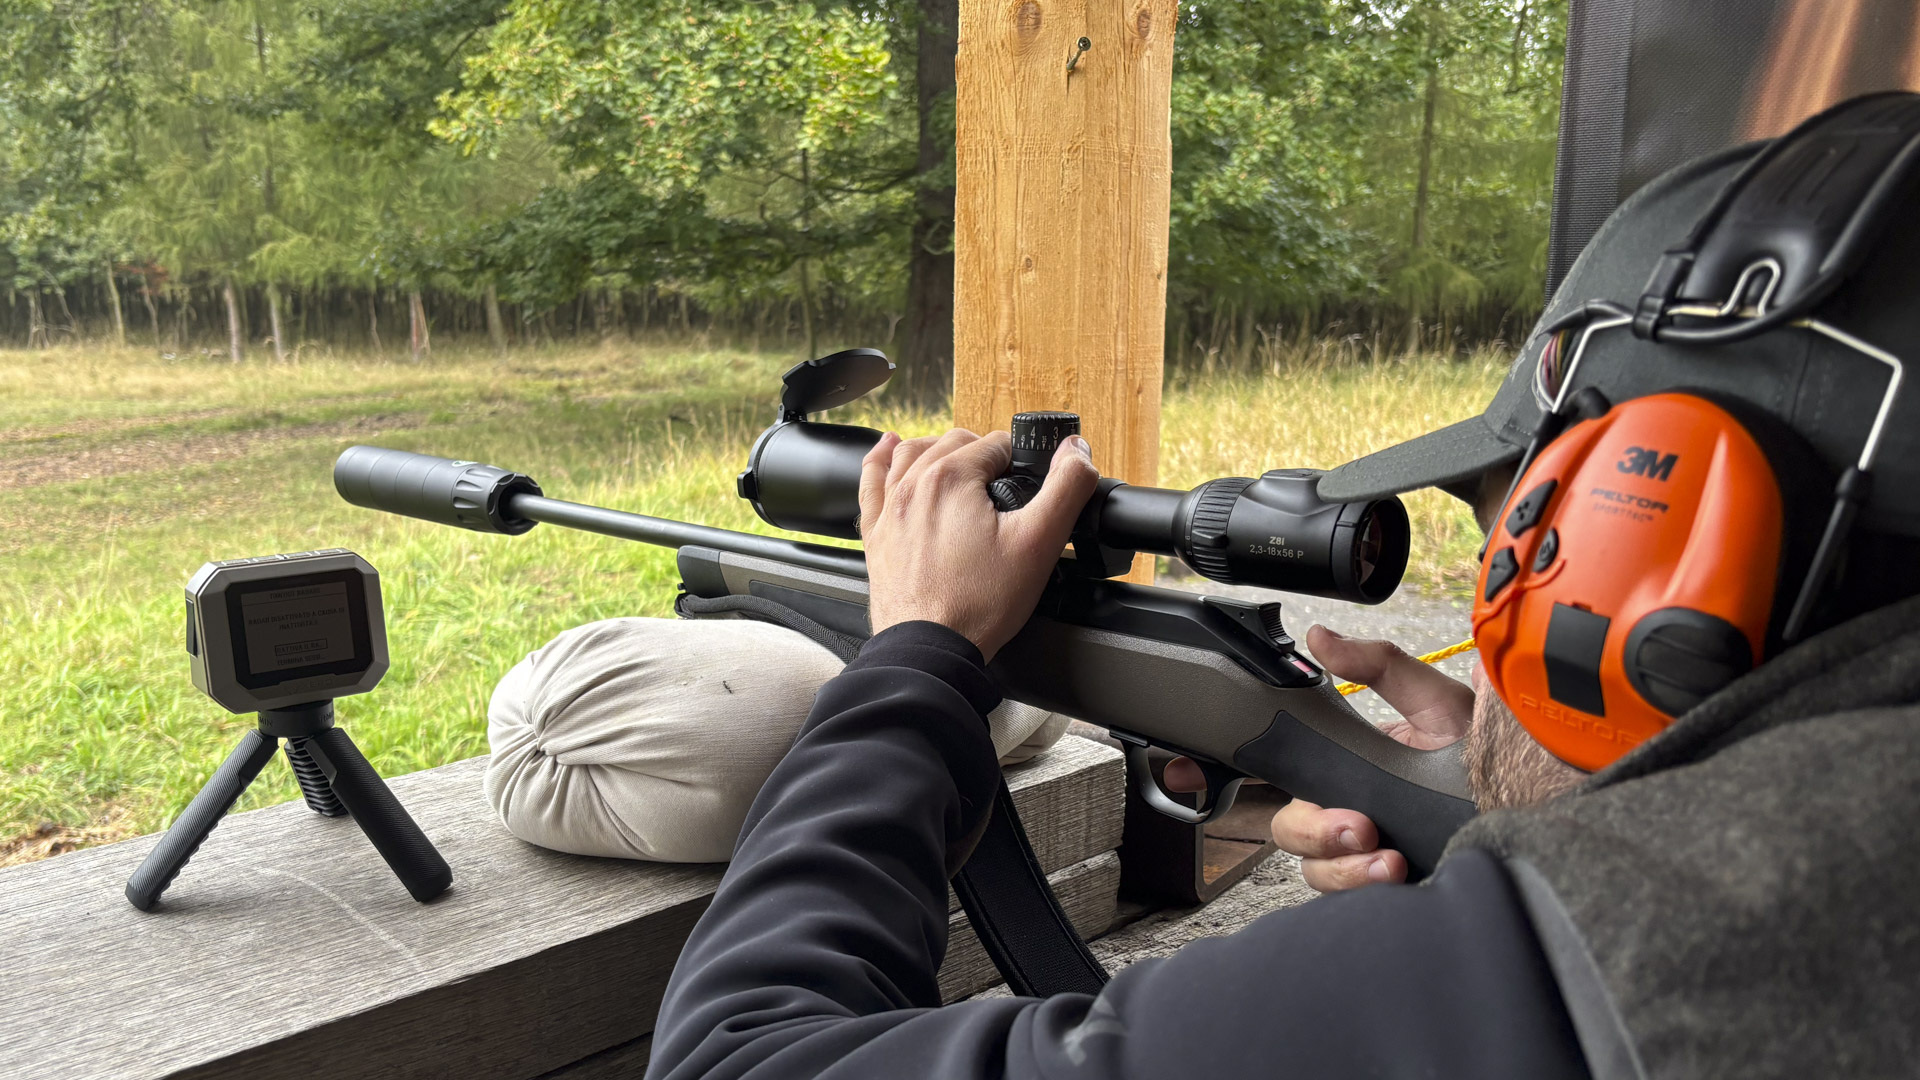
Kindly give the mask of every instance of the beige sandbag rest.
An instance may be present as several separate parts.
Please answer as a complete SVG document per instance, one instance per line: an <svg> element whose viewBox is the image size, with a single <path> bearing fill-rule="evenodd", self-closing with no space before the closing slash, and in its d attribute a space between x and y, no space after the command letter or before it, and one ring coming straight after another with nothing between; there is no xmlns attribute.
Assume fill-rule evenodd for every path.
<svg viewBox="0 0 1920 1080"><path fill-rule="evenodd" d="M726 861L752 800L797 734L818 688L845 666L831 653L791 630L755 621L620 618L569 629L521 661L498 683L488 710L492 758L485 775L485 793L510 832L529 843L577 854L672 862ZM1059 740L1068 718L1008 701L988 716L994 746L1005 764L1025 760Z"/></svg>

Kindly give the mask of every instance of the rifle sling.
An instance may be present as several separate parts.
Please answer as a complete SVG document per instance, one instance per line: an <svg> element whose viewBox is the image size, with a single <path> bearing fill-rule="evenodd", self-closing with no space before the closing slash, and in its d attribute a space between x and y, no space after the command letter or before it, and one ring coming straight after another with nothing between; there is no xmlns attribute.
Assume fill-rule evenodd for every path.
<svg viewBox="0 0 1920 1080"><path fill-rule="evenodd" d="M1020 821L1004 778L983 835L951 884L982 946L1016 996L1045 996L1065 992L1098 994L1108 975L1077 933L1050 887ZM801 613L759 596L735 595L709 599L682 593L676 600L675 613L684 618L747 618L772 623L799 632L845 661L851 660L862 644L856 639L825 627Z"/></svg>

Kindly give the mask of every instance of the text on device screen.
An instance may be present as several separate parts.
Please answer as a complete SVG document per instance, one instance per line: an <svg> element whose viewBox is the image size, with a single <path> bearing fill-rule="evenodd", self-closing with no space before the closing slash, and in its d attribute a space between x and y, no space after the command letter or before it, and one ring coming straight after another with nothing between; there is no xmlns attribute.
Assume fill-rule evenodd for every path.
<svg viewBox="0 0 1920 1080"><path fill-rule="evenodd" d="M306 585L249 592L241 595L243 629L250 675L261 675L290 669L351 660L355 654L347 584L339 581L322 582Z"/></svg>

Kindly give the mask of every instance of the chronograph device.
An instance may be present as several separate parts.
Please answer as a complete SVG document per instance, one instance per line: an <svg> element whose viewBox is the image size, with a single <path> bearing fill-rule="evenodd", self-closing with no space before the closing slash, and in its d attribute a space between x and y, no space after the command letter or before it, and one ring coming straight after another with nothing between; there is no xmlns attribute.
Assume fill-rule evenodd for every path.
<svg viewBox="0 0 1920 1080"><path fill-rule="evenodd" d="M351 551L337 548L209 562L200 567L187 584L185 643L193 685L231 713L257 713L257 721L129 878L124 895L137 910L152 911L187 863L270 760L283 751L310 810L325 817L352 817L415 900L425 903L446 891L452 880L451 868L347 734L335 724L334 699L373 690L390 667L378 573L367 561Z"/></svg>
<svg viewBox="0 0 1920 1080"><path fill-rule="evenodd" d="M378 572L360 556L342 548L205 563L186 587L186 644L194 686L233 713L259 712L371 691L389 668Z"/></svg>

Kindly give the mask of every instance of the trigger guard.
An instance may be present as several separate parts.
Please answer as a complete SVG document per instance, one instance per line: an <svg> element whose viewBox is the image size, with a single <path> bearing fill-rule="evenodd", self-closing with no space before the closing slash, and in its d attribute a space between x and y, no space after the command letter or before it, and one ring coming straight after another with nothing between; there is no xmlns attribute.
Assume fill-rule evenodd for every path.
<svg viewBox="0 0 1920 1080"><path fill-rule="evenodd" d="M1207 791L1214 796L1202 809L1194 809L1178 803L1155 780L1147 754L1147 745L1128 742L1125 747L1129 772L1132 776L1136 794L1154 810L1166 816L1188 824L1204 824L1232 807L1245 776L1219 764L1195 759L1207 781Z"/></svg>

